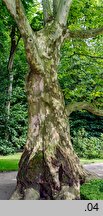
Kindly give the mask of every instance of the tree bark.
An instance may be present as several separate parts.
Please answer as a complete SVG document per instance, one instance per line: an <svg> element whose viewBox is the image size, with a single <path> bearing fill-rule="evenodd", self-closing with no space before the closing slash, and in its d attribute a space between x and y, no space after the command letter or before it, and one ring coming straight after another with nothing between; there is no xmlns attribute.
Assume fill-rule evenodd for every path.
<svg viewBox="0 0 103 216"><path fill-rule="evenodd" d="M58 11L59 3L60 5L60 0L53 0L53 14L55 18L56 16Z"/></svg>
<svg viewBox="0 0 103 216"><path fill-rule="evenodd" d="M50 21L53 17L53 15L51 5L50 0L42 0L43 9L44 21L44 25L46 25L46 23Z"/></svg>
<svg viewBox="0 0 103 216"><path fill-rule="evenodd" d="M75 188L75 193L73 199L79 197L79 190L80 180L83 180L84 176L84 172L77 157L74 152L71 144L68 124L66 115L64 111L64 103L62 95L58 87L54 81L52 76L49 81L45 80L45 85L44 82L45 77L40 75L36 75L32 72L30 72L27 83L28 100L28 104L29 110L28 109L29 116L29 120L27 141L19 166L19 170L17 180L17 190L19 189L20 196L24 199L27 199L26 192L28 188L33 188L38 191L38 198L49 199L54 199L59 198L59 194L64 186L68 187L66 196L63 192L61 199L69 199L69 186ZM53 73L52 69L49 73Z"/></svg>

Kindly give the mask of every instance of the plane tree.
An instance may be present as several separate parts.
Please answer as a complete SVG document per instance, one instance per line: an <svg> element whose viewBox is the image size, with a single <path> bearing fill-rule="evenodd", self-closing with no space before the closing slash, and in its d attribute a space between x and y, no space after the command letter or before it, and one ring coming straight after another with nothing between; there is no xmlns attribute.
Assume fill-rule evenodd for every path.
<svg viewBox="0 0 103 216"><path fill-rule="evenodd" d="M81 29L77 24L77 29L74 29L71 23L67 26L68 17L72 17L70 10L73 2L75 13L77 13L77 9L75 10L75 1L69 0L42 0L43 14L43 28L38 31L33 31L24 10L23 4L26 1L16 0L3 0L14 19L17 25L24 43L26 55L29 66L29 70L26 81L26 86L28 105L28 125L27 140L19 165L19 169L17 177L17 184L16 189L11 199L76 199L80 197L80 183L84 183L86 176L86 172L80 164L79 160L73 149L70 137L70 133L67 115L68 117L72 111L79 109L86 109L98 115L103 115L103 112L92 105L85 102L77 104L69 104L66 108L65 104L63 94L59 85L57 74L57 67L60 60L60 50L61 46L66 39L70 40L76 38L91 38L103 33L103 29L102 25L89 26L90 28L84 27L84 23ZM81 8L83 9L84 1L81 1L81 5L79 5L78 10ZM83 15L79 20L82 20L86 22ZM103 14L99 9L99 16Z"/></svg>

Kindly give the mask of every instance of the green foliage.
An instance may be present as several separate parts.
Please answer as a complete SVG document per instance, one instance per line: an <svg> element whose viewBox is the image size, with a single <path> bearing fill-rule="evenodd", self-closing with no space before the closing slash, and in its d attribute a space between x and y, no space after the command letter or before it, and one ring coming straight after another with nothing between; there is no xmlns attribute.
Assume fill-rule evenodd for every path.
<svg viewBox="0 0 103 216"><path fill-rule="evenodd" d="M102 26L103 20L102 12L103 10L103 1L101 0L83 0L81 1L77 0L73 0L73 1L70 12L68 22L68 26L73 30L77 29L81 29L96 28Z"/></svg>
<svg viewBox="0 0 103 216"><path fill-rule="evenodd" d="M58 71L58 76L61 87L62 87L66 103L72 102L75 101L87 101L92 102L97 104L95 105L103 106L103 87L102 89L103 83L103 78L102 80L103 72L103 60L102 55L103 57L103 52L102 37L100 37L95 40L96 39L82 40L76 40L66 41L61 49L61 60Z"/></svg>
<svg viewBox="0 0 103 216"><path fill-rule="evenodd" d="M76 134L80 130L81 130L83 127L86 132L87 132L89 137L95 137L99 138L103 132L103 117L97 116L90 113L86 111L76 111L78 112L73 112L70 117L70 122L71 136L73 137L75 136L74 133Z"/></svg>
<svg viewBox="0 0 103 216"><path fill-rule="evenodd" d="M31 26L34 31L38 31L42 29L43 27L43 12L41 11L40 11L36 12L36 13L32 20L31 25Z"/></svg>
<svg viewBox="0 0 103 216"><path fill-rule="evenodd" d="M0 139L0 154L5 155L10 154L15 152L15 149L12 143L11 142L4 139Z"/></svg>
<svg viewBox="0 0 103 216"><path fill-rule="evenodd" d="M82 129L76 133L74 138L73 139L73 144L74 148L80 158L81 157L88 158L88 159L95 158L103 158L103 136L102 134L100 138L94 137L88 137L88 133L86 133L84 129Z"/></svg>
<svg viewBox="0 0 103 216"><path fill-rule="evenodd" d="M22 45L22 40L19 44L19 46L15 57L14 66L14 74L13 91L11 105L11 111L9 125L9 129L10 139L15 149L22 149L26 141L27 125L27 115L28 117L27 110L27 102L25 88L25 77L28 71L28 68L27 63L25 59L25 55L23 46Z"/></svg>
<svg viewBox="0 0 103 216"><path fill-rule="evenodd" d="M89 182L82 185L80 189L81 199L84 200L103 200L103 180L93 180L89 181Z"/></svg>
<svg viewBox="0 0 103 216"><path fill-rule="evenodd" d="M103 58L103 37L102 35L95 38L85 39L76 39L66 40L61 49L61 59L58 70L58 76L61 88L62 88L66 105L72 102L76 102L85 101L90 102L94 104L99 108L103 109ZM103 157L102 150L102 140L101 136L103 133L103 117L98 117L91 114L85 111L80 112L75 112L71 114L70 119L70 124L71 134L73 141L74 147L78 154L80 156L88 158ZM71 8L70 13L68 20L68 26L72 31L79 30L84 30L88 29L102 26L102 18L103 20L102 11L102 1L86 0L87 1L81 0L83 1L74 0ZM82 131L85 130L85 134L82 138Z"/></svg>
<svg viewBox="0 0 103 216"><path fill-rule="evenodd" d="M103 117L98 117L89 113L86 111L81 111L83 112L77 111L79 112L74 112L70 117L70 123L71 135L74 148L78 155L78 156L86 158L103 158Z"/></svg>
<svg viewBox="0 0 103 216"><path fill-rule="evenodd" d="M26 141L27 125L27 105L25 89L25 76L27 73L28 69L27 64L25 59L25 55L22 41L21 41L17 50L14 61L13 74L14 78L13 85L13 91L11 101L10 119L7 121L6 109L5 104L6 106L7 96L7 90L9 82L8 81L8 76L7 63L9 62L5 62L5 59L8 59L9 54L7 50L4 57L1 62L0 66L1 70L0 83L0 154L7 154L14 153L14 151L22 149ZM8 131L9 133L9 140L5 140L5 132ZM10 51L9 43L7 47ZM2 52L1 54L0 56L2 56Z"/></svg>
<svg viewBox="0 0 103 216"><path fill-rule="evenodd" d="M102 80L103 74L103 36L101 35L95 38L84 39L75 39L67 40L64 44L61 49L61 61L59 67L58 75L61 87L62 87L66 103L77 101L87 101L95 103L98 105L103 107L103 79ZM73 31L78 30L86 30L92 28L97 28L102 26L103 20L102 12L103 8L102 4L103 2L102 0L95 1L93 0L84 0L80 1L76 0L73 0L68 20L68 27Z"/></svg>

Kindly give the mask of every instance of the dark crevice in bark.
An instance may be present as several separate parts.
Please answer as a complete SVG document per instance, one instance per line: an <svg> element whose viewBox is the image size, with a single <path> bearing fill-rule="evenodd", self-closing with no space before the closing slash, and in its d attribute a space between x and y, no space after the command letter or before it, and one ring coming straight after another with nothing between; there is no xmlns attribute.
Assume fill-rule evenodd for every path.
<svg viewBox="0 0 103 216"><path fill-rule="evenodd" d="M29 151L25 148L25 149L22 155L21 159L19 163L19 169L17 179L17 183L18 185L22 185L20 190L24 190L24 188L25 188L32 184L32 183L26 176L27 171L28 173L29 163L29 159L32 152L32 151L33 150Z"/></svg>

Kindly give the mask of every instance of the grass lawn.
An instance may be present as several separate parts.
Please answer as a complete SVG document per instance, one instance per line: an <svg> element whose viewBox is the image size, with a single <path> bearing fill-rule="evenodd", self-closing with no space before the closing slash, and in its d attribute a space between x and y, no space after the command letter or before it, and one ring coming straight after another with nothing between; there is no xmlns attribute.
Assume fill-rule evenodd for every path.
<svg viewBox="0 0 103 216"><path fill-rule="evenodd" d="M6 171L17 171L18 169L18 163L20 159L22 153L17 153L13 155L4 156L0 156L0 170L1 172ZM82 162L80 163L84 164L95 163L99 163L103 162L103 159L85 159L83 158L79 160Z"/></svg>
<svg viewBox="0 0 103 216"><path fill-rule="evenodd" d="M18 169L18 163L20 159L21 155L21 153L17 153L13 155L4 156L0 156L0 169L1 173L3 171L17 171Z"/></svg>

